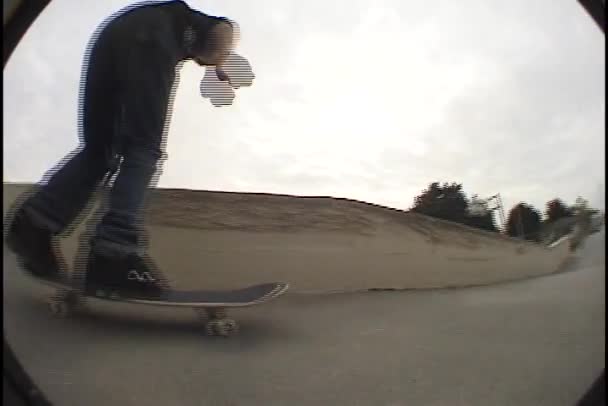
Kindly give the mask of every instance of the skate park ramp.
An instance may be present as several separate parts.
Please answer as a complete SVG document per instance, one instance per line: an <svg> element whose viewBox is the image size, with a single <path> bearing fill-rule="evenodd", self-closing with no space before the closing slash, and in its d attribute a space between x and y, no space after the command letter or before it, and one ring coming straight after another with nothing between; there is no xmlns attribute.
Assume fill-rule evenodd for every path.
<svg viewBox="0 0 608 406"><path fill-rule="evenodd" d="M281 195L200 191L172 189L154 189L148 202L146 219L151 254L176 287L235 288L245 285L271 281L288 281L293 292L354 291L372 289L419 289L476 286L540 276L558 272L568 261L570 254L567 238L548 246L527 242L416 214L352 200L327 197L301 197ZM4 183L4 207L5 213L32 185ZM63 243L64 251L69 259L75 255L78 239L85 228L82 224Z"/></svg>

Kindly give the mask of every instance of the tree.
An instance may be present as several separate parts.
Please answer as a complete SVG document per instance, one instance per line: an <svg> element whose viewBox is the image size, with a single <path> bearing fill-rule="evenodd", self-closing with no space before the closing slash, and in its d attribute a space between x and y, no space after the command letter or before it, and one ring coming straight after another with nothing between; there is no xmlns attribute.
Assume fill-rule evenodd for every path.
<svg viewBox="0 0 608 406"><path fill-rule="evenodd" d="M507 234L513 237L523 238L532 241L540 241L541 215L534 207L522 202L513 207L509 213L507 224Z"/></svg>
<svg viewBox="0 0 608 406"><path fill-rule="evenodd" d="M577 221L578 225L584 229L588 230L592 228L593 221L598 221L601 215L599 210L590 207L587 200L579 196L576 200L572 210L573 215L577 217Z"/></svg>
<svg viewBox="0 0 608 406"><path fill-rule="evenodd" d="M596 212L598 210L591 209L588 204L587 200L579 196L575 201L575 203L572 207L571 210L574 215L578 216L587 214L592 212Z"/></svg>
<svg viewBox="0 0 608 406"><path fill-rule="evenodd" d="M461 184L455 183L444 183L441 185L437 182L433 182L420 195L415 198L412 211L422 214L490 231L498 231L494 223L492 211L487 208L487 203L474 195L470 203L467 199Z"/></svg>
<svg viewBox="0 0 608 406"><path fill-rule="evenodd" d="M498 230L495 224L492 212L490 211L482 215L468 215L465 221L465 224L471 227L482 229L487 231L498 232Z"/></svg>
<svg viewBox="0 0 608 406"><path fill-rule="evenodd" d="M546 203L546 209L545 213L546 217L546 221L549 223L554 222L560 219L560 218L571 217L573 213L571 209L559 198L556 198Z"/></svg>
<svg viewBox="0 0 608 406"><path fill-rule="evenodd" d="M439 182L432 182L426 190L423 190L421 194L414 199L414 205L411 210L418 213L455 222L464 223L467 213L468 203L461 184L453 183L440 185Z"/></svg>

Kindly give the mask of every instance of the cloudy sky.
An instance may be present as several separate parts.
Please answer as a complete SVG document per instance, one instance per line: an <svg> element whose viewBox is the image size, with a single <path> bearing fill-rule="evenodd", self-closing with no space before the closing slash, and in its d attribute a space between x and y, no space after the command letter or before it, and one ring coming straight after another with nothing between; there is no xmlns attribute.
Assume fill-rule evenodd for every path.
<svg viewBox="0 0 608 406"><path fill-rule="evenodd" d="M207 13L227 16L240 23L242 38L237 51L249 59L257 77L252 87L239 89L233 106L216 108L200 96L199 85L205 70L190 62L183 66L167 144L168 159L158 186L198 189L347 197L404 209L410 208L414 197L432 181L460 181L468 195L502 195L507 210L521 200L540 208L556 195L571 203L581 194L597 207L604 205L605 83L604 36L576 0L447 1L373 0L263 0L191 0L188 4ZM4 182L37 182L46 170L77 146L77 103L82 57L90 36L102 19L131 2L118 0L53 0L35 23L13 55L4 73Z"/></svg>

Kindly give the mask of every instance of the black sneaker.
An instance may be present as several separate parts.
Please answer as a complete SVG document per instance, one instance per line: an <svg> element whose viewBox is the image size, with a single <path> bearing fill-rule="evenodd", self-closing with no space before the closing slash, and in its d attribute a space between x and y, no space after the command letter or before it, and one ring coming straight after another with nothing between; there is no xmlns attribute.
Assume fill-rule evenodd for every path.
<svg viewBox="0 0 608 406"><path fill-rule="evenodd" d="M16 254L20 266L27 272L35 277L51 281L58 282L65 280L65 262L62 257L59 245L53 233L49 230L34 223L28 215L21 209L15 216L10 226L6 240L7 247Z"/></svg>
<svg viewBox="0 0 608 406"><path fill-rule="evenodd" d="M113 257L107 256L91 251L88 258L86 272L84 279L84 289L85 295L104 297L112 299L128 298L150 300L160 300L169 288L167 281L148 256L143 258L136 254L131 254L121 257L117 256Z"/></svg>

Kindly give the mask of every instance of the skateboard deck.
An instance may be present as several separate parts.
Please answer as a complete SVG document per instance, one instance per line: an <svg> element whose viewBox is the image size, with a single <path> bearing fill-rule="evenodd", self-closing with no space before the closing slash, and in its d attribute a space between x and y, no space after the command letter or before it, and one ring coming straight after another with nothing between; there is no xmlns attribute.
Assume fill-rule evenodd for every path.
<svg viewBox="0 0 608 406"><path fill-rule="evenodd" d="M90 298L101 300L153 306L188 307L194 309L198 315L204 317L207 334L211 335L228 336L238 332L238 326L235 320L227 318L226 308L255 306L261 304L280 296L288 290L289 284L280 282L257 284L234 290L168 290L158 299L142 299L125 297L97 295L85 295L83 291L68 282L58 282L39 279L37 280L56 289L56 293L48 301L49 308L52 314L59 317L66 317L83 306L86 299Z"/></svg>

